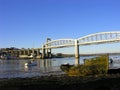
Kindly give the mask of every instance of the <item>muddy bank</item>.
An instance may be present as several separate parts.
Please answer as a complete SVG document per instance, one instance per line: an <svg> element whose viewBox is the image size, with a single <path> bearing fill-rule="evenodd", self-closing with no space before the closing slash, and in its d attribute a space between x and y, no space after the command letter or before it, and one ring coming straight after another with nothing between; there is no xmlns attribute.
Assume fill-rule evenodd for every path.
<svg viewBox="0 0 120 90"><path fill-rule="evenodd" d="M111 69L107 71L109 72L108 73L107 75L91 76L84 76L82 77L78 76L74 77L72 76L68 76L65 74L57 75L41 76L29 78L6 78L0 79L0 90L27 90L31 89L36 90L58 90L56 89L63 90L120 90L120 69Z"/></svg>
<svg viewBox="0 0 120 90"><path fill-rule="evenodd" d="M54 76L56 75L36 77L28 78L16 78L6 79L8 78L4 79L0 79L0 90L27 90L31 89L36 90L58 90L56 89L63 90L70 90L68 89L73 90L99 90L97 89L102 90L102 89L105 90L120 90L120 74L107 74L109 75L101 76L94 76L78 77L70 77L66 75L60 75Z"/></svg>

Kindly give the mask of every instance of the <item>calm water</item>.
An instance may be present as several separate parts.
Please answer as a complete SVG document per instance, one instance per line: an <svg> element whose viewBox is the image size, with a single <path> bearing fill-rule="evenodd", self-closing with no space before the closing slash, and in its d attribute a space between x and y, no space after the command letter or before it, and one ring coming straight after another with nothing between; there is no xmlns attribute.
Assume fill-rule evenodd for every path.
<svg viewBox="0 0 120 90"><path fill-rule="evenodd" d="M20 77L22 78L27 77L42 76L54 74L60 74L65 73L61 71L60 66L62 64L67 63L71 64L75 64L75 58L73 57L71 58L60 58L48 59L42 60L44 59L36 60L35 61L37 64L37 66L25 66L25 63L29 61L30 60L0 60L0 78L9 78ZM120 68L120 56L111 56L109 57L114 59L114 63L110 65L110 68ZM83 64L83 59L86 58L91 58L89 57L81 57L80 59L80 63Z"/></svg>

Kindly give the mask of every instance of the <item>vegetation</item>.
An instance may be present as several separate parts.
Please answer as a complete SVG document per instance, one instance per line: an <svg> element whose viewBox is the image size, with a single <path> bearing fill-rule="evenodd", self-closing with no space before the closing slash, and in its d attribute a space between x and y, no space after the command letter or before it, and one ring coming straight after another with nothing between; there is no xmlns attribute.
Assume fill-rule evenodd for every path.
<svg viewBox="0 0 120 90"><path fill-rule="evenodd" d="M107 74L108 70L108 56L106 55L102 56L101 56L94 58L90 59L86 59L84 65L78 65L71 67L68 69L68 66L66 70L63 70L67 72L66 73L70 76L83 76L94 75L98 75Z"/></svg>

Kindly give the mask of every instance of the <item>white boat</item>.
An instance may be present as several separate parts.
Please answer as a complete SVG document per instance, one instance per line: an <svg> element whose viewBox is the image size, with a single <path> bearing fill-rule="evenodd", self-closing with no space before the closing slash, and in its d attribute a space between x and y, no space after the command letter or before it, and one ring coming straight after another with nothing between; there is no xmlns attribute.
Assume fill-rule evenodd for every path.
<svg viewBox="0 0 120 90"><path fill-rule="evenodd" d="M25 66L37 66L37 63L35 62L29 62L25 63Z"/></svg>

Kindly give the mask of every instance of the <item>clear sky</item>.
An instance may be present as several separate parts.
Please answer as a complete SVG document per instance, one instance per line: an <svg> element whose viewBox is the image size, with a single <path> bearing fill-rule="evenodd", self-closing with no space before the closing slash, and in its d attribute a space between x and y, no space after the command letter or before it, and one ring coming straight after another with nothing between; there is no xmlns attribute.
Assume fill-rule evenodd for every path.
<svg viewBox="0 0 120 90"><path fill-rule="evenodd" d="M41 45L45 42L47 37L48 37L54 40L56 39L67 38L71 38L76 39L74 38L79 38L86 35L106 31L120 31L120 0L0 0L0 48L12 47L23 48L36 48L41 47ZM119 44L113 46L115 47L117 46L116 50L120 49L120 43L117 43ZM82 50L88 52L83 48L80 49Z"/></svg>

